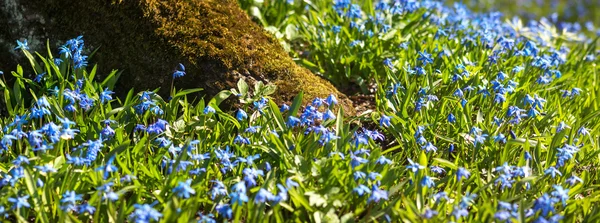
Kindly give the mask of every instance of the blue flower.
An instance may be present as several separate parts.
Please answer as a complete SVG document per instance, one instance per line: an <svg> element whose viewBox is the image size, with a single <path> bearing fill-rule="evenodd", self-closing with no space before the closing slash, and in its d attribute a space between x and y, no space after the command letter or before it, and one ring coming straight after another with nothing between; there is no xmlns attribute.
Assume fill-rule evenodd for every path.
<svg viewBox="0 0 600 223"><path fill-rule="evenodd" d="M40 172L44 174L51 173L56 173L57 171L56 169L49 165L45 165L43 166L36 166L35 168L39 170Z"/></svg>
<svg viewBox="0 0 600 223"><path fill-rule="evenodd" d="M17 138L17 137L10 134L5 134L2 138L0 142L0 146L2 147L2 150L8 150L13 145L13 141L18 139Z"/></svg>
<svg viewBox="0 0 600 223"><path fill-rule="evenodd" d="M246 128L244 132L247 133L257 133L258 131L261 127L262 126L251 126L247 128Z"/></svg>
<svg viewBox="0 0 600 223"><path fill-rule="evenodd" d="M31 196L27 195L23 195L25 196L18 197L12 198L14 197L9 197L8 200L9 202L13 203L12 209L19 209L24 207L26 208L30 208L30 205L27 200Z"/></svg>
<svg viewBox="0 0 600 223"><path fill-rule="evenodd" d="M87 214L93 215L95 213L96 209L94 206L89 205L89 203L85 203L80 205L76 208L77 213L80 214L89 213Z"/></svg>
<svg viewBox="0 0 600 223"><path fill-rule="evenodd" d="M246 119L248 117L246 112L241 109L238 109L237 113L236 114L236 118L238 121L242 121Z"/></svg>
<svg viewBox="0 0 600 223"><path fill-rule="evenodd" d="M241 135L237 135L234 139L234 143L239 144L251 144L250 139L242 136Z"/></svg>
<svg viewBox="0 0 600 223"><path fill-rule="evenodd" d="M495 180L495 184L497 185L499 184L502 186L500 187L501 189L508 188L512 188L512 184L514 183L514 180L513 180L511 175L509 174L500 174L498 178Z"/></svg>
<svg viewBox="0 0 600 223"><path fill-rule="evenodd" d="M244 205L242 204L248 202L249 199L246 193L245 189L245 185L241 182L235 185L243 185L244 187L244 191L237 191L230 193L231 201L232 206L233 204L238 203L238 205Z"/></svg>
<svg viewBox="0 0 600 223"><path fill-rule="evenodd" d="M366 174L363 172L359 171L355 171L353 174L354 180L357 180L366 178Z"/></svg>
<svg viewBox="0 0 600 223"><path fill-rule="evenodd" d="M172 74L172 75L174 79L179 78L185 76L186 73L184 71L180 71L178 70L176 71Z"/></svg>
<svg viewBox="0 0 600 223"><path fill-rule="evenodd" d="M187 199L190 197L191 193L192 195L196 193L194 189L191 186L192 179L189 179L184 182L179 182L177 186L173 188L173 194L174 192L177 196L181 198Z"/></svg>
<svg viewBox="0 0 600 223"><path fill-rule="evenodd" d="M336 99L335 95L331 94L325 99L325 103L329 106L337 105L338 103L337 99Z"/></svg>
<svg viewBox="0 0 600 223"><path fill-rule="evenodd" d="M506 143L507 139L506 138L503 134L500 133L494 137L494 142L497 142Z"/></svg>
<svg viewBox="0 0 600 223"><path fill-rule="evenodd" d="M346 16L350 19L357 19L361 18L362 11L359 5L355 4L351 4L347 12Z"/></svg>
<svg viewBox="0 0 600 223"><path fill-rule="evenodd" d="M421 181L421 186L427 187L430 188L435 187L435 183L432 178L428 176L424 176Z"/></svg>
<svg viewBox="0 0 600 223"><path fill-rule="evenodd" d="M589 131L585 126L581 126L577 131L577 135L581 135L585 136L589 135Z"/></svg>
<svg viewBox="0 0 600 223"><path fill-rule="evenodd" d="M368 175L370 180L375 181L379 178L381 178L381 174L380 174L376 172L370 172Z"/></svg>
<svg viewBox="0 0 600 223"><path fill-rule="evenodd" d="M246 168L242 171L244 176L243 179L246 182L247 186L252 187L257 185L256 178L259 176L264 176L264 172L265 171L254 168Z"/></svg>
<svg viewBox="0 0 600 223"><path fill-rule="evenodd" d="M475 135L475 138L473 142L475 147L477 147L478 144L483 144L487 138L488 134L479 134Z"/></svg>
<svg viewBox="0 0 600 223"><path fill-rule="evenodd" d="M443 191L441 192L439 192L433 195L433 197L436 201L437 202L441 201L442 200L449 200L449 198L447 192Z"/></svg>
<svg viewBox="0 0 600 223"><path fill-rule="evenodd" d="M287 188L286 188L281 184L277 184L278 192L277 194L272 201L275 203L278 203L282 201L287 201L289 197L288 193Z"/></svg>
<svg viewBox="0 0 600 223"><path fill-rule="evenodd" d="M27 39L23 39L25 40L22 42L18 40L17 41L17 47L14 48L14 50L22 49L23 50L28 50L30 49L28 45Z"/></svg>
<svg viewBox="0 0 600 223"><path fill-rule="evenodd" d="M494 102L497 104L501 104L506 101L506 99L505 95L500 93L496 93L495 95Z"/></svg>
<svg viewBox="0 0 600 223"><path fill-rule="evenodd" d="M556 190L552 192L551 195L555 197L563 203L563 206L566 206L566 202L569 198L569 189L564 189L562 186L558 185L553 185L553 188Z"/></svg>
<svg viewBox="0 0 600 223"><path fill-rule="evenodd" d="M357 193L359 196L363 196L365 194L370 194L371 192L371 190L366 186L362 184L360 184L355 188L352 190Z"/></svg>
<svg viewBox="0 0 600 223"><path fill-rule="evenodd" d="M150 134L159 134L165 131L167 131L166 130L168 123L167 121L160 119L159 118L156 122L150 125L146 128L146 132Z"/></svg>
<svg viewBox="0 0 600 223"><path fill-rule="evenodd" d="M557 175L562 176L562 173L557 169L553 166L549 167L548 169L544 170L544 174L546 175L550 175L553 178L557 177L555 176Z"/></svg>
<svg viewBox="0 0 600 223"><path fill-rule="evenodd" d="M111 100L112 100L112 98L111 94L115 93L107 88L105 88L104 91L101 92L100 96L100 100L102 104L103 104Z"/></svg>
<svg viewBox="0 0 600 223"><path fill-rule="evenodd" d="M375 4L375 10L382 11L387 11L389 9L389 5L384 1L377 1L379 2Z"/></svg>
<svg viewBox="0 0 600 223"><path fill-rule="evenodd" d="M272 193L263 188L260 188L255 197L254 202L254 203L258 204L273 200L275 197Z"/></svg>
<svg viewBox="0 0 600 223"><path fill-rule="evenodd" d="M570 126L566 125L562 120L556 128L556 133L558 133L562 131L567 128L570 128Z"/></svg>
<svg viewBox="0 0 600 223"><path fill-rule="evenodd" d="M419 164L414 162L409 158L407 158L407 159L409 163L410 164L406 166L407 171L408 170L410 170L415 173L419 170L422 169L426 168L425 167Z"/></svg>
<svg viewBox="0 0 600 223"><path fill-rule="evenodd" d="M300 185L291 179L293 178L289 177L291 178L287 178L285 183L288 189L292 188L293 187L297 187Z"/></svg>
<svg viewBox="0 0 600 223"><path fill-rule="evenodd" d="M462 167L458 168L456 175L457 175L457 181L459 181L463 178L468 179L470 177L471 173L469 171Z"/></svg>
<svg viewBox="0 0 600 223"><path fill-rule="evenodd" d="M382 127L387 127L391 126L390 120L392 119L388 116L382 114L379 122L379 125L380 127L384 126Z"/></svg>
<svg viewBox="0 0 600 223"><path fill-rule="evenodd" d="M149 109L154 113L154 114L159 116L164 114L164 111L158 106L154 106Z"/></svg>
<svg viewBox="0 0 600 223"><path fill-rule="evenodd" d="M249 166L252 166L254 163L254 161L260 158L260 154L254 154L256 155L252 155L245 157L247 158L240 157L233 163L244 163Z"/></svg>
<svg viewBox="0 0 600 223"><path fill-rule="evenodd" d="M283 104L282 106L281 104L280 112L282 113L289 110L290 109L289 105L285 104Z"/></svg>
<svg viewBox="0 0 600 223"><path fill-rule="evenodd" d="M371 192L371 196L368 199L368 203L373 202L377 203L381 200L388 200L388 192L379 188L377 185L373 185L372 188Z"/></svg>
<svg viewBox="0 0 600 223"><path fill-rule="evenodd" d="M534 201L534 205L533 210L536 211L540 211L542 215L542 216L546 216L551 212L555 212L554 206L555 204L558 200L555 198L551 197L547 194L543 194L543 195Z"/></svg>
<svg viewBox="0 0 600 223"><path fill-rule="evenodd" d="M339 33L340 31L341 33L341 28L343 27L336 25L335 25L331 27L331 31L335 34Z"/></svg>
<svg viewBox="0 0 600 223"><path fill-rule="evenodd" d="M101 136L107 139L108 139L115 135L115 130L112 129L108 123L107 125L106 123L105 128L102 129L100 133L101 133Z"/></svg>
<svg viewBox="0 0 600 223"><path fill-rule="evenodd" d="M572 88L571 92L571 96L574 97L580 95L581 91L581 89L577 88Z"/></svg>
<svg viewBox="0 0 600 223"><path fill-rule="evenodd" d="M319 143L322 145L324 145L328 143L333 140L335 140L341 138L337 136L335 132L329 131L327 131L321 135L319 139Z"/></svg>
<svg viewBox="0 0 600 223"><path fill-rule="evenodd" d="M66 58L71 58L72 61L75 69L79 69L79 68L87 66L87 60L88 56L81 54L83 53L84 43L83 36L79 36L75 38L67 41L64 45L59 48L60 50L59 54L63 55L64 54Z"/></svg>
<svg viewBox="0 0 600 223"><path fill-rule="evenodd" d="M465 208L454 207L452 214L457 220L461 218L461 217L465 217L468 216L469 213L467 209Z"/></svg>
<svg viewBox="0 0 600 223"><path fill-rule="evenodd" d="M366 159L355 155L351 152L350 156L351 160L351 166L353 169L358 166L360 165L368 162L368 160Z"/></svg>
<svg viewBox="0 0 600 223"><path fill-rule="evenodd" d="M570 177L565 181L568 183L572 186L578 183L583 183L583 180L580 178L574 175Z"/></svg>
<svg viewBox="0 0 600 223"><path fill-rule="evenodd" d="M232 217L233 211L230 205L228 204L220 204L216 206L216 210L219 214L220 215L227 219L231 219Z"/></svg>
<svg viewBox="0 0 600 223"><path fill-rule="evenodd" d="M79 195L77 194L73 191L67 191L61 196L64 197L60 200L61 204L61 210L66 211L71 210L75 210L77 203L77 202L82 200L82 195Z"/></svg>
<svg viewBox="0 0 600 223"><path fill-rule="evenodd" d="M468 192L463 196L462 196L459 204L461 208L466 208L471 205L473 204L474 199L478 198L477 197L477 194L473 194Z"/></svg>
<svg viewBox="0 0 600 223"><path fill-rule="evenodd" d="M12 161L13 164L18 167L22 165L23 164L29 164L29 160L26 156L20 155Z"/></svg>
<svg viewBox="0 0 600 223"><path fill-rule="evenodd" d="M211 190L210 189L211 199L213 199L213 201L216 197L225 195L227 194L227 190L225 186L222 182L217 180L214 180L210 182L213 182L214 184Z"/></svg>
<svg viewBox="0 0 600 223"><path fill-rule="evenodd" d="M431 142L427 142L426 144L421 147L421 149L425 150L427 152L433 152L431 151L435 152L437 151L437 147L432 144Z"/></svg>
<svg viewBox="0 0 600 223"><path fill-rule="evenodd" d="M319 108L324 102L324 100L318 97L317 97L312 101L311 105L317 108Z"/></svg>
<svg viewBox="0 0 600 223"><path fill-rule="evenodd" d="M203 113L206 115L211 114L216 112L216 110L212 107L209 105L205 107Z"/></svg>
<svg viewBox="0 0 600 223"><path fill-rule="evenodd" d="M434 173L439 174L443 174L445 171L446 170L438 166L430 166L430 170Z"/></svg>
<svg viewBox="0 0 600 223"><path fill-rule="evenodd" d="M64 61L60 58L54 58L54 63L56 66L60 66Z"/></svg>
<svg viewBox="0 0 600 223"><path fill-rule="evenodd" d="M377 164L385 165L390 164L392 164L392 160L389 159L383 155L381 155L376 161Z"/></svg>
<svg viewBox="0 0 600 223"><path fill-rule="evenodd" d="M384 58L383 64L388 68L393 71L394 69L395 71L394 65L391 58L386 58L385 60Z"/></svg>
<svg viewBox="0 0 600 223"><path fill-rule="evenodd" d="M419 52L418 55L418 61L420 61L424 64L422 65L425 66L430 63L433 63L433 59L431 58L431 54L427 53L426 49L425 51Z"/></svg>
<svg viewBox="0 0 600 223"><path fill-rule="evenodd" d="M415 69L416 73L418 76L422 76L426 75L426 72L424 68L420 66L416 66Z"/></svg>
<svg viewBox="0 0 600 223"><path fill-rule="evenodd" d="M366 129L363 128L362 130L363 132L362 137L366 136L371 139L375 141L378 140L384 140L385 136L377 131L377 130L370 131ZM359 143L363 143L366 145L368 144L368 140L367 138L366 142L361 142Z"/></svg>
<svg viewBox="0 0 600 223"><path fill-rule="evenodd" d="M46 72L42 72L44 73L41 73L37 75L36 76L34 79L35 82L37 83L41 83L42 80L46 74Z"/></svg>
<svg viewBox="0 0 600 223"><path fill-rule="evenodd" d="M464 94L462 90L460 89L456 89L453 94L453 96L460 98L463 98L464 96Z"/></svg>
<svg viewBox="0 0 600 223"><path fill-rule="evenodd" d="M301 120L293 116L289 116L287 121L286 124L289 127L294 127L301 123Z"/></svg>
<svg viewBox="0 0 600 223"><path fill-rule="evenodd" d="M217 223L215 219L214 220L214 215L211 213L210 213L206 215L200 213L199 215L200 219L199 221L198 219L198 223Z"/></svg>
<svg viewBox="0 0 600 223"><path fill-rule="evenodd" d="M134 204L134 208L135 208L134 212L130 214L129 219L136 223L145 223L153 221L159 221L160 219L163 215L158 211L148 204Z"/></svg>
<svg viewBox="0 0 600 223"><path fill-rule="evenodd" d="M253 102L254 108L260 111L261 113L262 111L262 109L267 106L268 99L264 97L261 97L261 99L257 101L255 101Z"/></svg>
<svg viewBox="0 0 600 223"><path fill-rule="evenodd" d="M439 214L437 213L439 212L429 209L428 207L423 214L422 213L423 218L428 219L430 219Z"/></svg>
<svg viewBox="0 0 600 223"><path fill-rule="evenodd" d="M326 109L328 110L324 113L323 118L325 120L335 120L337 118L335 114L329 109Z"/></svg>
<svg viewBox="0 0 600 223"><path fill-rule="evenodd" d="M111 190L107 191L105 191L102 196L102 200L109 200L113 202L117 201L119 198L119 194L118 194Z"/></svg>
<svg viewBox="0 0 600 223"><path fill-rule="evenodd" d="M447 121L450 123L454 123L456 122L456 118L451 112L447 117Z"/></svg>
<svg viewBox="0 0 600 223"><path fill-rule="evenodd" d="M77 166L81 166L86 165L87 161L86 159L79 157L73 157L69 154L66 154L65 157L67 160L66 164L72 164Z"/></svg>

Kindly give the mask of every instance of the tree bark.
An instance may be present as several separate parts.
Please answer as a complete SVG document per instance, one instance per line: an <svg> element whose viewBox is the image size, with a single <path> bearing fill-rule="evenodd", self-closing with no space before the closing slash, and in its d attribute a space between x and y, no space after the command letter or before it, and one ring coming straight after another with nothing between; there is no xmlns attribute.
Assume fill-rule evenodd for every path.
<svg viewBox="0 0 600 223"><path fill-rule="evenodd" d="M99 75L107 74L113 69L124 70L117 84L116 94L125 95L132 87L137 91L154 89L160 87L159 93L166 96L170 88L172 74L178 63L183 63L187 68L187 75L175 81L177 88L204 88L206 94L214 94L222 90L234 87L239 78L246 78L249 82L260 81L275 83L279 89L274 96L277 103L288 102L300 91L304 91L306 102L314 97L325 97L331 93L338 96L340 102L346 111L353 112L352 102L327 81L296 65L275 38L265 32L263 28L252 22L235 0L31 0L2 0L5 6L0 8L0 50L12 52L0 54L0 70L13 70L18 62L25 62L13 49L17 39L27 39L32 50L45 51L46 39L54 44L83 34L87 49L99 49L90 60L98 65ZM60 43L50 46L56 50Z"/></svg>

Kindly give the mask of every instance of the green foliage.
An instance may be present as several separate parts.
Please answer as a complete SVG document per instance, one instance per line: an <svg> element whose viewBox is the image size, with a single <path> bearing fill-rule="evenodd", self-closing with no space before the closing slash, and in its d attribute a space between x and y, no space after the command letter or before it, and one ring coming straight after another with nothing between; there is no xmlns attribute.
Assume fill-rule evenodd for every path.
<svg viewBox="0 0 600 223"><path fill-rule="evenodd" d="M370 2L360 2L361 20L379 10L383 10L384 24L394 24L384 35L376 35L381 26L364 28L375 34L369 38L353 29L345 18L350 6L340 6L342 1L299 2L265 1L252 10L262 14L261 20L281 30L293 25L309 46L296 46L298 40L288 42L303 59L297 62L325 72L340 85L357 83L376 97L375 109L358 117L346 117L334 97L317 98L307 105L301 102L312 99L300 91L289 105L278 105L268 97L276 91L273 85L256 82L253 89L242 79L235 89L224 90L209 99L192 100L187 96L202 89L172 89L171 98L166 99L153 92L129 92L125 98L112 99L110 92L120 73L115 71L98 81L95 67L77 66L77 58L61 54L62 63L56 63L50 50L46 57L21 48L35 72L33 80L19 67L12 73L15 83L0 82L9 115L1 118L0 213L10 222L147 222L233 221L238 222L490 222L494 221L525 222L562 219L567 222L596 222L600 217L599 167L600 149L597 143L600 129L597 40L569 32L559 32L547 22L525 27L519 19L506 22L492 15L470 14L461 7L447 8L437 4L425 5L396 14L378 8ZM242 107L234 111L222 111L218 105L228 98L236 98ZM361 40L360 50L347 46L354 40ZM339 34L329 30L334 24L341 25Z"/></svg>

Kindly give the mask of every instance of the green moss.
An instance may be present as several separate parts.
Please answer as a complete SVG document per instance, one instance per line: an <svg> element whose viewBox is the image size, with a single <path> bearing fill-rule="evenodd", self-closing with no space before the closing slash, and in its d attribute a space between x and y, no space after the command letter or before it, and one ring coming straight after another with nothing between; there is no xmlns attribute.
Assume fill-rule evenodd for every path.
<svg viewBox="0 0 600 223"><path fill-rule="evenodd" d="M221 90L235 87L238 78L244 76L251 80L277 83L279 91L274 95L278 102L287 102L302 89L306 93L306 101L315 96L324 97L331 93L338 95L347 111L353 111L350 101L328 82L295 64L275 38L265 32L263 28L253 23L246 13L240 9L235 0L143 0L121 1L87 0L72 1L68 0L31 0L22 2L28 7L44 15L50 21L48 25L49 38L65 40L83 34L87 44L91 44L91 48L101 47L91 60L99 64L99 71L106 74L112 69L125 70L117 86L117 92L124 94L133 86L137 91L161 87L161 94L166 95L170 87L172 71L180 61L187 66L187 75L175 82L177 87L182 88L204 87L207 94L214 94Z"/></svg>

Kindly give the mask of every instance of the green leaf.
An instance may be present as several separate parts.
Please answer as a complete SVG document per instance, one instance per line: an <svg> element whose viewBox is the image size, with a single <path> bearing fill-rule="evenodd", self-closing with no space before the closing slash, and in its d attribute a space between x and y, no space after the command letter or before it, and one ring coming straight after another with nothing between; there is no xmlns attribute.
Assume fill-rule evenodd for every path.
<svg viewBox="0 0 600 223"><path fill-rule="evenodd" d="M428 165L428 159L426 154L425 151L421 151L420 155L419 156L419 163L422 167L423 166L427 167Z"/></svg>
<svg viewBox="0 0 600 223"><path fill-rule="evenodd" d="M194 88L192 89L186 89L176 93L174 97L173 98L173 99L177 98L190 94L198 92L204 90L201 88Z"/></svg>
<svg viewBox="0 0 600 223"><path fill-rule="evenodd" d="M346 135L344 131L344 123L343 108L340 106L338 111L336 123L336 135L341 138L339 139L344 139ZM344 145L338 140L337 144L336 142L337 150L338 152L343 150Z"/></svg>
<svg viewBox="0 0 600 223"><path fill-rule="evenodd" d="M311 206L316 207L325 207L327 204L327 199L322 195L312 191L310 191L305 193L305 196L307 196L310 198L308 199Z"/></svg>
<svg viewBox="0 0 600 223"><path fill-rule="evenodd" d="M101 86L106 87L110 89L114 89L114 87L117 81L122 73L121 71L113 70L109 74L103 81L101 84Z"/></svg>
<svg viewBox="0 0 600 223"><path fill-rule="evenodd" d="M300 108L302 103L303 96L303 92L302 91L298 93L298 94L294 99L291 106L290 105L290 109L288 113L288 117L291 116L297 117L296 116L296 115Z"/></svg>
<svg viewBox="0 0 600 223"><path fill-rule="evenodd" d="M445 159L439 158L433 158L434 162L435 161L441 166L453 169L454 170L458 169L458 166L455 164Z"/></svg>
<svg viewBox="0 0 600 223"><path fill-rule="evenodd" d="M285 126L285 122L277 104L271 100L268 101L269 105L272 116L273 116L279 130L283 130Z"/></svg>
<svg viewBox="0 0 600 223"><path fill-rule="evenodd" d="M217 107L224 101L229 98L232 94L232 92L228 90L223 90L213 97L209 102L209 104L215 105Z"/></svg>
<svg viewBox="0 0 600 223"><path fill-rule="evenodd" d="M240 78L237 84L238 90L242 97L245 97L248 93L249 87L245 80L241 78Z"/></svg>

